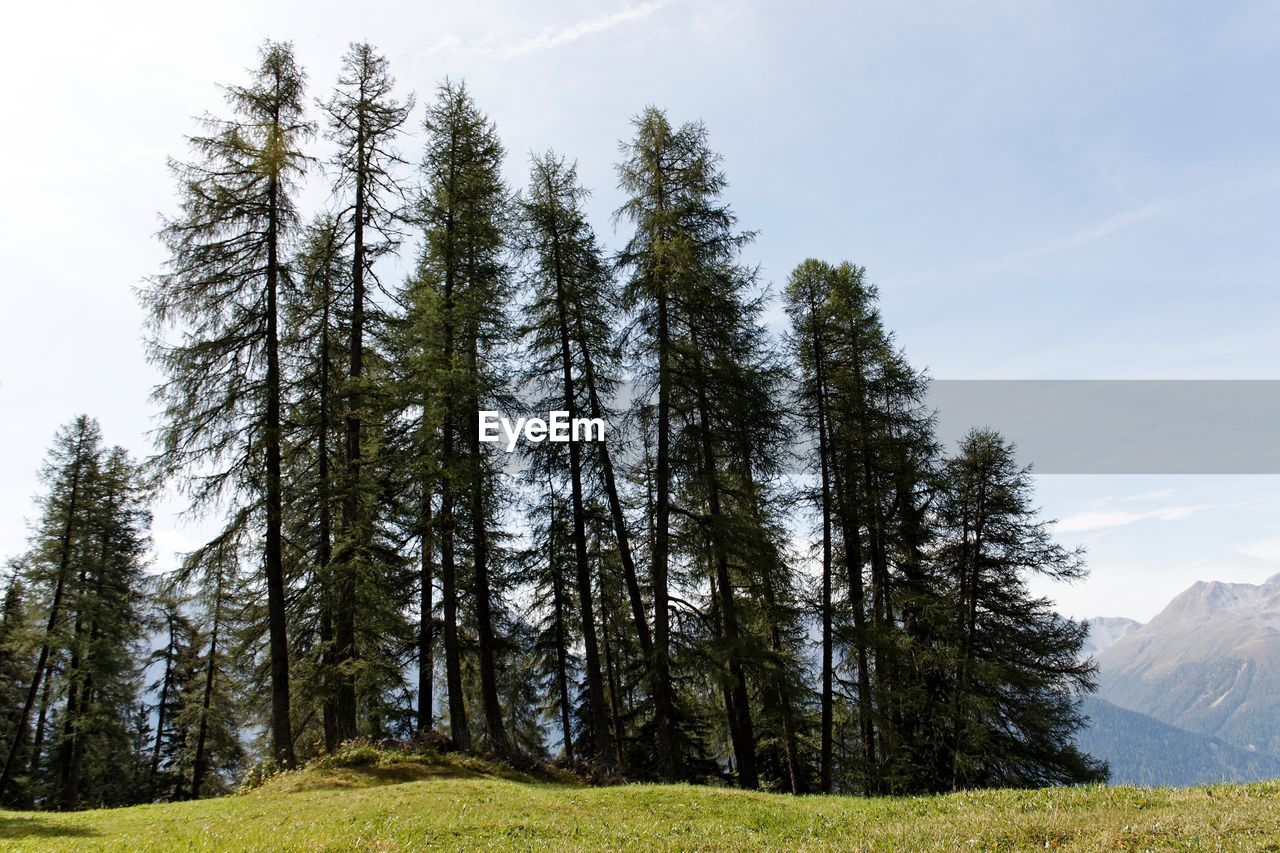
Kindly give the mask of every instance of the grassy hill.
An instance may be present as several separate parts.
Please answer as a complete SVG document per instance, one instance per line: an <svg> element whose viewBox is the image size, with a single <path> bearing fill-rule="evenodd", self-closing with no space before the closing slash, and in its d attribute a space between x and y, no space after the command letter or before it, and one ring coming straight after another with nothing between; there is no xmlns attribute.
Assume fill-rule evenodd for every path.
<svg viewBox="0 0 1280 853"><path fill-rule="evenodd" d="M413 850L425 847L522 849L641 848L686 849L991 849L1205 847L1233 849L1280 849L1280 782L1174 790L1100 787L1019 792L1001 791L914 798L801 797L679 785L583 786L567 779L538 778L471 759L449 756L404 756L366 750L274 778L254 791L214 800L59 814L0 811L0 844L33 849L81 849L90 846L132 850L291 849Z"/></svg>

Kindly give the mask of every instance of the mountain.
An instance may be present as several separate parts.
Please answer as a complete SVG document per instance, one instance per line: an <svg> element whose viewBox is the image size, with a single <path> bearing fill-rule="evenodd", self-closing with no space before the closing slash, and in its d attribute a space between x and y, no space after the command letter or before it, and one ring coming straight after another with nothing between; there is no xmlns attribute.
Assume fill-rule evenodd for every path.
<svg viewBox="0 0 1280 853"><path fill-rule="evenodd" d="M1218 738L1240 748L1280 754L1280 575L1261 585L1200 581L1173 599L1162 612L1145 625L1102 649L1096 656L1101 670L1099 696L1122 708L1138 711L1178 728Z"/></svg>
<svg viewBox="0 0 1280 853"><path fill-rule="evenodd" d="M1087 637L1081 651L1081 657L1094 656L1123 638L1143 627L1141 623L1134 620L1122 617L1095 617L1087 620L1089 628Z"/></svg>
<svg viewBox="0 0 1280 853"><path fill-rule="evenodd" d="M1150 716L1122 708L1095 697L1086 697L1082 703L1082 709L1090 719L1089 724L1077 737L1077 744L1088 753L1110 763L1110 784L1154 786L1184 786L1221 782L1246 782L1280 777L1280 757L1237 748L1218 739L1170 726Z"/></svg>

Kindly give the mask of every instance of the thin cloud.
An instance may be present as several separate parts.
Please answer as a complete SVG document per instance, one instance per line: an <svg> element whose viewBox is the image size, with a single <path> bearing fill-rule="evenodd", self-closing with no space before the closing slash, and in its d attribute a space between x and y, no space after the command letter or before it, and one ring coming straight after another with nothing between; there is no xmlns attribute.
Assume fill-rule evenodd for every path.
<svg viewBox="0 0 1280 853"><path fill-rule="evenodd" d="M1237 553L1270 563L1280 563L1280 539L1270 538L1239 546L1234 549Z"/></svg>
<svg viewBox="0 0 1280 853"><path fill-rule="evenodd" d="M610 29L619 25L643 19L666 6L670 5L673 0L655 0L627 8L615 13L580 22L567 26L548 26L528 40L508 47L500 51L504 56L513 57L553 49Z"/></svg>
<svg viewBox="0 0 1280 853"><path fill-rule="evenodd" d="M1198 507L1171 507L1143 512L1113 511L1088 511L1069 516L1059 521L1054 527L1058 533L1071 533L1102 530L1124 526L1148 520L1156 520L1164 522L1184 519L1198 512Z"/></svg>
<svg viewBox="0 0 1280 853"><path fill-rule="evenodd" d="M1050 240L1038 245L1014 251L956 269L936 269L903 276L901 280L905 285L940 280L951 281L972 279L1014 268L1031 261L1083 246L1105 238L1136 224L1155 217L1171 209L1173 204L1166 202L1148 204L1118 212L1087 228Z"/></svg>
<svg viewBox="0 0 1280 853"><path fill-rule="evenodd" d="M900 281L905 284L934 281L952 281L975 278L1017 267L1025 263L1102 240L1135 225L1177 210L1208 205L1233 203L1259 195L1273 192L1280 187L1280 170L1269 169L1240 179L1233 179L1216 183L1185 193L1117 212L1093 225L1031 247L1014 251L956 269L935 269L901 275Z"/></svg>
<svg viewBox="0 0 1280 853"><path fill-rule="evenodd" d="M452 33L439 39L429 48L428 52L448 51L452 52L513 58L552 50L625 24L641 20L672 4L677 0L651 0L612 13L565 25L553 25L545 27L530 37L512 40L491 34L479 40L469 42Z"/></svg>
<svg viewBox="0 0 1280 853"><path fill-rule="evenodd" d="M1091 243L1109 236L1128 227L1156 216L1168 209L1168 204L1153 203L1117 213L1091 227L1047 242L1037 246L1009 253L1000 257L976 264L965 270L965 275L977 275L1006 270L1026 262Z"/></svg>

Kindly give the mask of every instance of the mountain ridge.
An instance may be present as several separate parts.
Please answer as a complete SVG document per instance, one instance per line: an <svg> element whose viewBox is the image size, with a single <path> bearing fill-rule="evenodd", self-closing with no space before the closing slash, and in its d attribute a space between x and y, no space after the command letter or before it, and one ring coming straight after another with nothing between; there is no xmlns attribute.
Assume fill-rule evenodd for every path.
<svg viewBox="0 0 1280 853"><path fill-rule="evenodd" d="M1100 668L1098 696L1121 708L1151 716L1161 722L1197 734L1215 737L1237 748L1268 753L1280 752L1280 619L1280 574L1261 584L1200 580L1179 594L1152 620L1098 650L1095 656Z"/></svg>

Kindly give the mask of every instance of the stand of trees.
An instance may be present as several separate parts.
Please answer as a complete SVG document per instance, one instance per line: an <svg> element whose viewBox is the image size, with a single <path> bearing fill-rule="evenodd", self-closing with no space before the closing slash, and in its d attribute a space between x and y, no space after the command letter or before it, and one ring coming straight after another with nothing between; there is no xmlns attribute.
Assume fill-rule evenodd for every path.
<svg viewBox="0 0 1280 853"><path fill-rule="evenodd" d="M876 290L858 265L804 260L780 294L790 322L777 337L761 321L771 296L745 258L753 239L726 202L727 175L701 123L676 124L652 106L637 116L618 165L620 250L610 254L595 236L574 162L552 151L532 157L527 188L509 186L498 131L463 84L446 80L426 105L420 157L406 153L414 106L370 44L352 44L334 88L311 121L306 77L288 44L266 42L246 85L226 87L227 115L206 118L186 160L174 162L179 208L161 232L171 260L142 290L152 359L163 373L158 451L145 472L120 449L104 449L96 422L81 416L59 431L44 470L45 491L27 553L9 563L0 626L0 802L60 808L212 795L229 787L254 754L285 768L358 737L420 739L503 757L530 756L633 779L725 781L752 789L882 794L1103 780L1107 769L1074 747L1079 695L1093 689L1093 665L1077 660L1085 629L1028 592L1028 577L1079 578L1083 557L1054 543L1032 504L1029 477L1002 436L975 430L950 456L935 439L924 374L909 363L878 315ZM214 536L169 572L147 571L147 502L153 478L183 490L195 511L221 519ZM609 441L527 444L515 457L480 439L478 410L525 408L607 420ZM330 186L328 207L303 217L300 191L314 177ZM411 252L408 275L386 279Z"/></svg>

